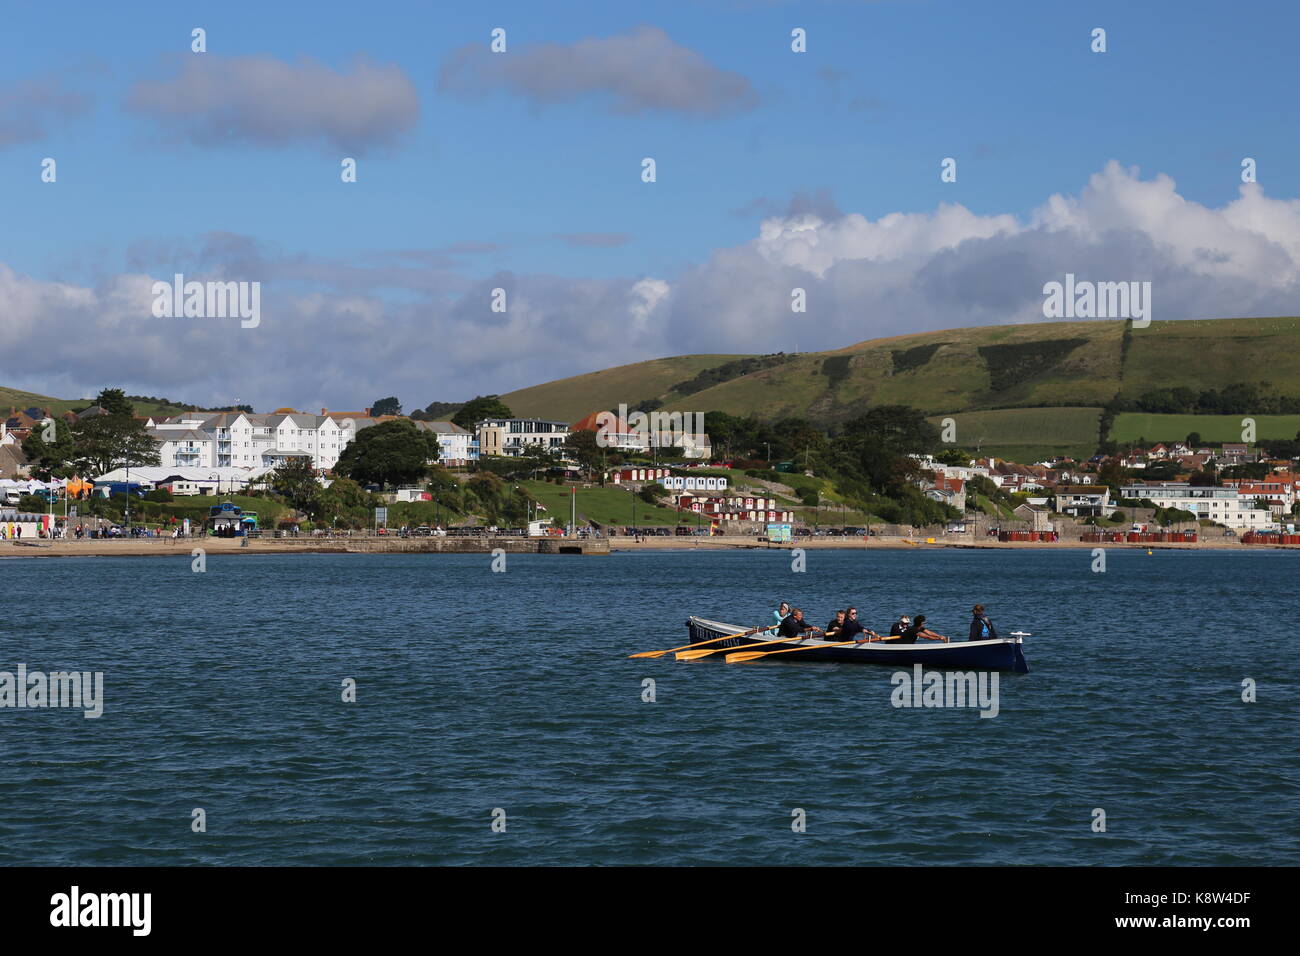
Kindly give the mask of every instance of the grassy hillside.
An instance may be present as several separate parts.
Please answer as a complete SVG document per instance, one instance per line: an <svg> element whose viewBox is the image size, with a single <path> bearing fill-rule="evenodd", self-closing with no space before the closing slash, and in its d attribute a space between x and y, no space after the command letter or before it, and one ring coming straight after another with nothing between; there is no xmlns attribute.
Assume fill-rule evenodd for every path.
<svg viewBox="0 0 1300 956"><path fill-rule="evenodd" d="M1280 318L1162 321L1126 332L1125 323L1112 321L1056 322L957 329L871 340L833 351L799 354L739 375L720 371L734 356L689 355L629 365L520 390L504 397L518 413L570 420L595 410L659 400L664 411L722 411L764 418L805 417L823 425L842 422L877 404L904 403L938 417L958 417L958 443L1003 456L1020 458L1089 453L1096 447L1099 408L1118 393L1134 398L1151 389L1182 385L1198 390L1245 382L1287 395L1300 396L1300 317ZM1149 427L1122 415L1112 438L1181 438L1196 429L1208 440L1220 440L1221 426L1201 417L1186 427L1177 415ZM673 387L711 369L718 383L684 395ZM1286 421L1268 422L1260 416L1260 436L1292 437L1296 431ZM1239 418L1233 431L1221 437L1240 438Z"/></svg>
<svg viewBox="0 0 1300 956"><path fill-rule="evenodd" d="M955 444L960 447L1018 461L1062 455L1089 457L1097 445L1099 420L1102 409L1098 407L1042 407L956 412L946 416L933 416L929 420L941 429L944 417L952 417L955 427Z"/></svg>
<svg viewBox="0 0 1300 956"><path fill-rule="evenodd" d="M48 408L52 414L57 415L69 410L81 410L93 404L93 398L69 399L61 399L19 390L0 387L0 412L8 412L10 408L24 409L30 407ZM135 402L135 414L142 416L171 416L187 409L174 406Z"/></svg>
<svg viewBox="0 0 1300 956"><path fill-rule="evenodd" d="M515 415L573 422L594 411L613 410L622 402L632 406L643 400L661 395L678 383L692 378L701 371L744 356L722 354L703 354L658 359L608 369L521 389L502 395L502 399Z"/></svg>
<svg viewBox="0 0 1300 956"><path fill-rule="evenodd" d="M1189 433L1198 432L1205 443L1242 442L1242 415L1196 415L1125 413L1117 416L1110 436L1118 442L1134 442L1142 439L1151 442L1183 441ZM1300 429L1300 415L1258 415L1254 417L1257 438L1294 438Z"/></svg>

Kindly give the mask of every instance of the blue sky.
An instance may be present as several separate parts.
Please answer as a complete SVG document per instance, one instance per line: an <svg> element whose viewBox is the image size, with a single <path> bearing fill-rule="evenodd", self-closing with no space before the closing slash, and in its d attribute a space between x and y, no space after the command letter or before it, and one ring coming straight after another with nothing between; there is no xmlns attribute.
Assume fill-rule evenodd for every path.
<svg viewBox="0 0 1300 956"><path fill-rule="evenodd" d="M1300 15L1287 3L1153 2L700 2L642 5L603 3L387 4L143 3L9 6L0 35L0 265L12 272L7 299L100 316L94 335L140 337L135 349L114 339L102 367L87 357L5 368L4 384L52 394L88 393L111 377L133 389L212 403L250 396L258 403L356 405L397 390L409 409L661 354L836 347L884 333L1026 319L1033 295L1001 296L938 315L933 301L898 304L898 285L876 298L831 261L809 267L794 253L762 251L779 270L808 268L808 284L837 281L834 312L793 331L777 320L712 322L708 296L740 295L747 273L719 272L720 262L751 251L763 220L815 215L820 229L853 231L845 217L927 216L952 203L989 222L1008 215L1027 226L1053 194L1077 198L1111 160L1128 172L1094 199L1090 221L1053 224L1092 239L1061 251L1060 269L1132 262L1130 246L1097 239L1098 221L1160 249L1167 214L1145 208L1103 219L1132 182L1171 177L1178 202L1217 213L1241 197L1240 159L1255 157L1262 195L1283 204L1300 193L1293 42ZM385 76L373 98L340 106L340 111L393 110L386 123L357 118L338 143L328 102L292 136L240 128L242 104L188 103L174 81L199 58L222 69L276 61L295 71L309 58L347 84L360 57ZM123 277L181 271L262 280L296 319L250 331L223 359L197 331L186 344L165 329L101 319L118 304ZM1245 265L1226 276L1197 277L1163 297L1180 307L1157 318L1190 317L1213 281L1222 303L1240 301L1239 283L1266 280ZM493 60L447 81L448 65L487 46L494 26L506 29L510 65L553 50L512 80L492 80ZM979 228L928 242L907 267L914 282L991 236ZM474 304L501 278L531 308L512 317L510 330L488 315L476 350ZM1292 208L1253 210L1248 230L1289 251ZM252 351L289 370L273 387L250 371L233 383L228 357ZM1261 270L1265 261L1209 227L1203 249ZM685 98L664 100L646 89L675 80L679 53L693 65ZM644 280L656 284L642 310L628 317L611 303ZM1296 287L1289 281L1248 305L1285 311ZM655 31L631 64L609 44ZM0 346L17 346L21 321L6 323L0 299ZM838 260L881 263L846 237ZM358 156L359 182L340 183L339 159ZM293 373L292 354L318 357L318 375ZM302 339L348 344L342 363ZM198 137L184 120L225 108ZM600 322L626 328L624 336L575 333ZM958 182L939 181L941 158L958 159ZM207 30L207 54L190 53L191 28ZM641 157L656 158L658 182L640 182ZM57 159L58 183L40 182L40 160ZM807 30L808 53L790 52L790 29ZM1158 279L1162 266L1197 269L1175 255L1150 265ZM1107 30L1107 52L1090 51L1092 28ZM853 322L854 302L871 303L872 321ZM142 87L171 106L140 107ZM545 96L557 76L571 95Z"/></svg>

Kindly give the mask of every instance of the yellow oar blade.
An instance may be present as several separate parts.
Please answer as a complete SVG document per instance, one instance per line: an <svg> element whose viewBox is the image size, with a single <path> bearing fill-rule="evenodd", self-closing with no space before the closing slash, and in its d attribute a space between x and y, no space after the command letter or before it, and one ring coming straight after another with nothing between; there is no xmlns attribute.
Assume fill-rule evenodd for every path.
<svg viewBox="0 0 1300 956"><path fill-rule="evenodd" d="M746 661L765 656L765 652L740 652L729 654L724 658L727 663L736 663Z"/></svg>
<svg viewBox="0 0 1300 956"><path fill-rule="evenodd" d="M719 652L724 652L730 649L723 647L696 651L690 650L681 652L676 655L677 660L693 660ZM747 646L752 648L770 645L802 641L803 637L788 637L751 644ZM737 634L730 637L738 637L743 635Z"/></svg>

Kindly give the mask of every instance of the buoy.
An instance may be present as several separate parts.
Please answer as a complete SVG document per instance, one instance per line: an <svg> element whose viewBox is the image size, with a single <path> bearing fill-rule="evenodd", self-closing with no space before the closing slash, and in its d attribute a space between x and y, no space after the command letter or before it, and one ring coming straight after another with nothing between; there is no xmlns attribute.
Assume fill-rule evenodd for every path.
<svg viewBox="0 0 1300 956"><path fill-rule="evenodd" d="M1149 556L1153 554L1153 551L1150 549L1148 549L1147 553Z"/></svg>

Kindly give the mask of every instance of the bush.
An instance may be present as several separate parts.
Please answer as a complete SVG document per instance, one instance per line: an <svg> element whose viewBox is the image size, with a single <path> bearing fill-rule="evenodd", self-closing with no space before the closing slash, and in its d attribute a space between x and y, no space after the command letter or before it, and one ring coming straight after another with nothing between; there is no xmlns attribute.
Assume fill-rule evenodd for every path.
<svg viewBox="0 0 1300 956"><path fill-rule="evenodd" d="M159 488L149 492L144 496L147 501L162 503L170 503L174 501L174 496L168 489Z"/></svg>

